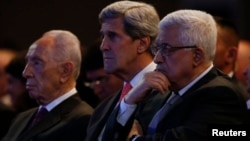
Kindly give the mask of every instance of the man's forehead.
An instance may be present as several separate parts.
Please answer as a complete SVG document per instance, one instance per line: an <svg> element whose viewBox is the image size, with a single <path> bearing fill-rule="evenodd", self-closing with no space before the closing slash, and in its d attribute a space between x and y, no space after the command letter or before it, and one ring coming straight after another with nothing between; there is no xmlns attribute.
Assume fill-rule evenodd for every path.
<svg viewBox="0 0 250 141"><path fill-rule="evenodd" d="M156 38L155 42L157 43L161 43L164 42L164 38L163 37L165 36L158 35Z"/></svg>
<svg viewBox="0 0 250 141"><path fill-rule="evenodd" d="M52 47L54 43L54 42L53 38L49 37L43 37L39 39L29 47L29 51L33 51L40 48L43 48L43 50L46 48Z"/></svg>
<svg viewBox="0 0 250 141"><path fill-rule="evenodd" d="M158 32L158 34L155 41L157 42L155 43L168 43L170 44L177 43L181 42L179 40L179 34L178 30L176 30L173 28L172 28L168 27L170 28L166 28L163 30Z"/></svg>
<svg viewBox="0 0 250 141"><path fill-rule="evenodd" d="M110 30L118 28L123 28L123 22L121 18L115 18L111 19L106 19L101 25L101 30L107 29L105 30Z"/></svg>
<svg viewBox="0 0 250 141"><path fill-rule="evenodd" d="M33 57L38 55L39 57L41 54L42 53L46 50L42 49L42 48L40 44L35 43L31 45L26 55L26 57L32 57L33 55Z"/></svg>
<svg viewBox="0 0 250 141"><path fill-rule="evenodd" d="M33 43L29 48L29 50L33 50L37 47L37 43Z"/></svg>
<svg viewBox="0 0 250 141"><path fill-rule="evenodd" d="M29 48L27 53L26 56L28 56L34 53L37 47L37 43L33 43Z"/></svg>

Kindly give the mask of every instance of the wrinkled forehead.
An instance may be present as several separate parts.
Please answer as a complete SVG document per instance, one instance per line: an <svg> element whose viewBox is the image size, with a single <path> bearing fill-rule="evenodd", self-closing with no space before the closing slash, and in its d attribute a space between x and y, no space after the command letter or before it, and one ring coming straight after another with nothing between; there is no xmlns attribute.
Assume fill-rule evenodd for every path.
<svg viewBox="0 0 250 141"><path fill-rule="evenodd" d="M30 56L38 54L47 54L47 55L51 53L52 51L52 47L54 46L54 42L51 38L45 37L43 37L41 38L32 44L29 48L26 56Z"/></svg>
<svg viewBox="0 0 250 141"><path fill-rule="evenodd" d="M121 18L116 18L112 19L106 19L101 25L100 33L101 31L101 33L111 31L115 31L119 29L124 30L124 24Z"/></svg>
<svg viewBox="0 0 250 141"><path fill-rule="evenodd" d="M178 43L179 41L180 32L179 31L179 27L177 26L170 26L163 28L160 30L159 31L156 38L155 42L158 43L170 43L168 44L174 43Z"/></svg>
<svg viewBox="0 0 250 141"><path fill-rule="evenodd" d="M26 53L26 58L30 56L34 55L37 49L37 45L38 44L34 43L29 47L27 54Z"/></svg>

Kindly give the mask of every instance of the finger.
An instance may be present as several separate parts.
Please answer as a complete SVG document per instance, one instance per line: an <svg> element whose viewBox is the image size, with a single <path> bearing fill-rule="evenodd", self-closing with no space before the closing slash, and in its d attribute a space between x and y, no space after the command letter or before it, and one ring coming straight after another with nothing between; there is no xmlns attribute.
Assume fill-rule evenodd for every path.
<svg viewBox="0 0 250 141"><path fill-rule="evenodd" d="M165 93L168 89L170 83L169 82L167 78L161 73L155 73L157 72L153 73L147 77L146 82L147 80L151 88L156 89L162 93Z"/></svg>

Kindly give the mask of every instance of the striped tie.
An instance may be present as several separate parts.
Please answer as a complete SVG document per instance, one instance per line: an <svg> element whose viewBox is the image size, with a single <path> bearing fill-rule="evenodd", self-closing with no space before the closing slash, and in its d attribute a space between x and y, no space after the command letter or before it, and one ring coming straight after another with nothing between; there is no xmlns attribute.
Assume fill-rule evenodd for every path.
<svg viewBox="0 0 250 141"><path fill-rule="evenodd" d="M180 95L179 94L175 92L174 94L173 91L170 97L160 110L158 110L158 111L154 116L151 121L148 127L148 134L154 134L156 130L156 128L158 124L162 119L165 115L166 112L173 103L179 98L180 98Z"/></svg>

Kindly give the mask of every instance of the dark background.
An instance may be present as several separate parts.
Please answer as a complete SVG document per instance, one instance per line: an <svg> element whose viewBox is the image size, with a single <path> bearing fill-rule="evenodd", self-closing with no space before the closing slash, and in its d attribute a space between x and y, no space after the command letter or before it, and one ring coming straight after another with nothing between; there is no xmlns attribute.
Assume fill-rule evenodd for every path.
<svg viewBox="0 0 250 141"><path fill-rule="evenodd" d="M14 47L19 50L26 49L45 32L52 29L62 29L69 30L78 36L83 46L88 46L93 43L96 38L99 37L99 32L100 26L98 20L98 13L107 5L115 0L93 0L89 1L83 0L0 0L0 47ZM237 26L241 38L250 40L250 13L249 6L250 2L247 0L140 0L142 1L150 3L155 6L161 18L170 12L184 8L188 8L204 10L214 15L223 16L232 20Z"/></svg>

